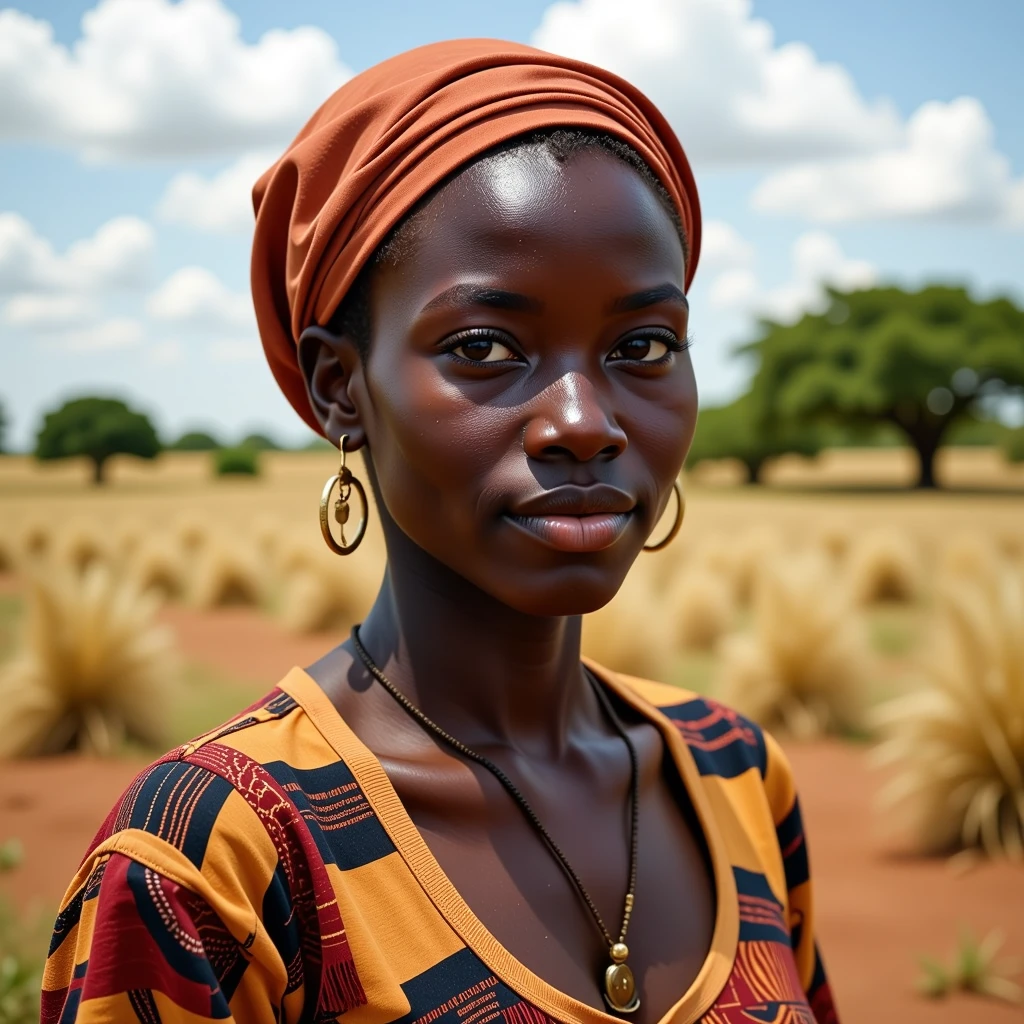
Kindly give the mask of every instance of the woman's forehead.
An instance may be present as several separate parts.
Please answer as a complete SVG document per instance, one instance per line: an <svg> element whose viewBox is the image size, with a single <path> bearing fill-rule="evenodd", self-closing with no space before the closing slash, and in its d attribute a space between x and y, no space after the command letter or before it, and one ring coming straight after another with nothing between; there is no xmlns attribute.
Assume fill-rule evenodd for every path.
<svg viewBox="0 0 1024 1024"><path fill-rule="evenodd" d="M529 147L498 154L471 165L441 189L419 213L410 241L412 250L399 262L428 270L479 260L488 263L503 259L535 265L550 264L567 251L574 251L582 258L635 258L673 268L672 278L683 279L683 250L676 226L657 194L638 172L613 155L599 151L583 152L561 162L542 149Z"/></svg>

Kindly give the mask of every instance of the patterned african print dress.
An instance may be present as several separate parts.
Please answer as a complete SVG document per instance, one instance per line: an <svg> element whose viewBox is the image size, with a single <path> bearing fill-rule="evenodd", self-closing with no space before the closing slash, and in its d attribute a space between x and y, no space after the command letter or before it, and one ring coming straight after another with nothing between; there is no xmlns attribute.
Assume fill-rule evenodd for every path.
<svg viewBox="0 0 1024 1024"><path fill-rule="evenodd" d="M378 760L354 735L314 680L296 668L269 695L227 725L173 751L139 775L105 821L65 897L53 935L43 983L42 1024L197 1024L210 1020L257 1024L336 1020L354 1024L611 1024L618 1020L551 987L512 956L482 925L441 870L399 800ZM660 1024L834 1024L838 1020L815 943L807 852L790 768L777 744L752 723L711 700L594 667L606 685L660 728L693 802L711 854L718 902L711 949L698 976Z"/></svg>

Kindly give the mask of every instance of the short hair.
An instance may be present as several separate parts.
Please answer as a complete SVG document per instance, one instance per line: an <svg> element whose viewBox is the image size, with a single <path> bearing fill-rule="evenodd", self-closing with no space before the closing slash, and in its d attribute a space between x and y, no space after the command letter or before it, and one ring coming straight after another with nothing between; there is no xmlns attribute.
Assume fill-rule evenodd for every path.
<svg viewBox="0 0 1024 1024"><path fill-rule="evenodd" d="M383 264L397 265L410 251L419 216L438 192L474 164L494 157L527 149L543 149L559 163L564 164L584 153L603 152L612 155L637 172L654 193L672 220L681 242L685 260L689 258L687 241L680 215L664 185L640 154L628 143L606 132L578 128L557 127L533 131L498 144L461 166L423 196L389 232L364 265L330 321L329 328L333 333L351 336L364 360L368 354L372 332L370 296L374 271Z"/></svg>

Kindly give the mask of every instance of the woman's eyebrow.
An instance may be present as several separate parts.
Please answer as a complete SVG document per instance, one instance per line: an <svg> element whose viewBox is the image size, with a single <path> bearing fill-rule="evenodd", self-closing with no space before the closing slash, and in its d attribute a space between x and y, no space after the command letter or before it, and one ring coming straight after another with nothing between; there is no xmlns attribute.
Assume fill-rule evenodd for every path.
<svg viewBox="0 0 1024 1024"><path fill-rule="evenodd" d="M496 289L463 284L453 286L443 291L426 303L421 312L427 312L443 308L461 308L467 306L481 306L489 308L528 312L541 312L544 305L540 301L519 293Z"/></svg>
<svg viewBox="0 0 1024 1024"><path fill-rule="evenodd" d="M663 303L679 304L688 310L689 306L687 298L679 287L671 283L666 283L656 287L631 294L615 300L611 305L611 312L630 312Z"/></svg>

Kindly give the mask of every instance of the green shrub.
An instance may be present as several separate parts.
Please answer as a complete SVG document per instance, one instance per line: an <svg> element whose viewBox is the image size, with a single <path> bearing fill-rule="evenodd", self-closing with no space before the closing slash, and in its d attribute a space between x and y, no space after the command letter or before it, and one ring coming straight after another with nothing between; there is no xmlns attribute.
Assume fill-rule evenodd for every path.
<svg viewBox="0 0 1024 1024"><path fill-rule="evenodd" d="M169 446L170 450L192 452L217 450L221 444L209 433L201 431L191 431L185 433Z"/></svg>
<svg viewBox="0 0 1024 1024"><path fill-rule="evenodd" d="M259 459L259 452L251 447L242 446L219 449L214 456L214 468L216 476L233 475L257 476L260 472Z"/></svg>
<svg viewBox="0 0 1024 1024"><path fill-rule="evenodd" d="M281 450L281 446L273 439L267 435L258 433L253 433L248 435L240 442L240 446L250 448L259 451L274 451Z"/></svg>
<svg viewBox="0 0 1024 1024"><path fill-rule="evenodd" d="M1024 462L1024 426L1006 434L1003 444L1003 450L1008 460L1015 463Z"/></svg>
<svg viewBox="0 0 1024 1024"><path fill-rule="evenodd" d="M18 913L4 893L0 893L0 1024L34 1024L39 1020L40 1006L40 990L45 954L45 933L40 922L31 922ZM0 845L0 874L15 870L22 857L21 844L13 839Z"/></svg>

